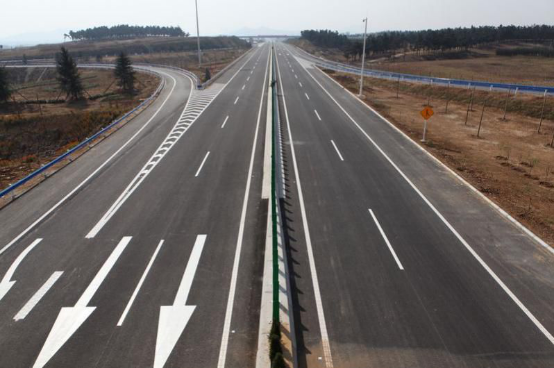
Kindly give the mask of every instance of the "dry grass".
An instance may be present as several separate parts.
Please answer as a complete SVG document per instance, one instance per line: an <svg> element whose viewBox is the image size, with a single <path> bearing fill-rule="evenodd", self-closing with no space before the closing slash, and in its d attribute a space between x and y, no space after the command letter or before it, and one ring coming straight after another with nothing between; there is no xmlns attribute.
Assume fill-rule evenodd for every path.
<svg viewBox="0 0 554 368"><path fill-rule="evenodd" d="M131 109L153 93L159 84L158 78L149 74L137 73L137 82L138 94L131 96L119 93L113 81L113 72L106 70L80 70L84 85L90 95L102 95L106 92L114 92L98 99L64 103L29 103L37 100L55 100L60 94L55 78L55 71L51 68L17 69L18 75L12 77L20 83L13 86L20 90L15 94L16 103L0 106L0 189L6 187L77 144Z"/></svg>
<svg viewBox="0 0 554 368"><path fill-rule="evenodd" d="M431 101L435 114L428 125L428 140L424 147L443 162L456 171L477 188L548 242L554 245L554 148L550 147L554 132L554 120L543 121L542 134L537 133L538 119L514 112L508 114L507 120L503 120L503 109L492 107L485 110L480 137L476 136L483 106L474 104L474 111L470 112L467 125L464 124L468 105L465 101L452 100L449 104L448 113L445 112L447 98L438 98L444 91L434 90L435 97ZM418 112L427 104L427 93L416 93L417 90L424 91L423 86L404 84L397 99L395 83L385 83L381 80L367 79L364 90L367 103L382 113L417 142L422 138L423 121ZM331 73L332 77L355 93L358 81L351 75L336 73ZM502 95L495 96L489 95L489 99L502 99ZM464 94L468 91L458 90L452 93ZM528 97L528 104L533 104L532 97Z"/></svg>

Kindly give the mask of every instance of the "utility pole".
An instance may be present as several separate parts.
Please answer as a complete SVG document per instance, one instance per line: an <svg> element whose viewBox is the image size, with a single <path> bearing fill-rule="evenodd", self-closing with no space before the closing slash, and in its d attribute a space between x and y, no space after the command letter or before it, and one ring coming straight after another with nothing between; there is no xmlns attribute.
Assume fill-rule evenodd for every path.
<svg viewBox="0 0 554 368"><path fill-rule="evenodd" d="M366 17L363 21L365 24L364 36L363 41L363 48L362 61L361 72L360 87L359 94L360 98L362 96L363 88L363 82L364 72L365 60L366 40L367 28L368 18Z"/></svg>
<svg viewBox="0 0 554 368"><path fill-rule="evenodd" d="M196 10L196 16L197 34L197 40L198 56L198 60L199 68L201 65L201 53L199 33L198 9L197 0L195 0Z"/></svg>

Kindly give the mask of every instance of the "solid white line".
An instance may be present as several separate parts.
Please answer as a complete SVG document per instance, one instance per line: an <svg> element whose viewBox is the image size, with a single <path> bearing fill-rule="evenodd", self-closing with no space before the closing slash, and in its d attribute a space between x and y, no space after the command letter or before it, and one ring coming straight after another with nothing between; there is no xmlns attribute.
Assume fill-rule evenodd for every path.
<svg viewBox="0 0 554 368"><path fill-rule="evenodd" d="M195 177L198 177L199 173L201 172L202 168L206 161L210 153L209 151L208 151L203 160L195 175Z"/></svg>
<svg viewBox="0 0 554 368"><path fill-rule="evenodd" d="M237 96L236 100L234 102L235 106L238 101L240 97L241 96Z"/></svg>
<svg viewBox="0 0 554 368"><path fill-rule="evenodd" d="M223 330L219 357L217 368L224 368L225 364L228 346L231 322L237 282L238 276L238 272L242 247L248 202L256 149L256 142L258 138L259 128L263 105L263 98L266 87L267 73L270 59L268 58L260 100L260 104L253 143L244 197L240 221L235 254L229 292L229 295L227 303Z"/></svg>
<svg viewBox="0 0 554 368"><path fill-rule="evenodd" d="M229 115L228 117L227 115L221 127L221 128L225 128L223 127L225 126L228 119L229 119Z"/></svg>
<svg viewBox="0 0 554 368"><path fill-rule="evenodd" d="M300 82L298 82L300 87L303 87L302 83Z"/></svg>
<svg viewBox="0 0 554 368"><path fill-rule="evenodd" d="M286 104L285 91L281 76L279 62L277 57L277 68L279 72L279 83L281 87L285 116L286 119L292 157L294 172L296 180L301 215L304 231L308 256L310 271L313 284L314 294L319 324L326 368L333 368L333 364L328 333L326 325L321 295L311 239L303 196L298 167L295 152L294 142L292 135L291 127Z"/></svg>
<svg viewBox="0 0 554 368"><path fill-rule="evenodd" d="M554 337L527 308L486 263L469 244L446 219L404 173L369 135L319 82L304 66L306 71L312 78L326 93L361 132L384 157L429 207L456 237L460 242L471 254L514 302L546 337L554 346Z"/></svg>
<svg viewBox="0 0 554 368"><path fill-rule="evenodd" d="M172 95L177 83L175 79L170 75L163 72L158 72L167 76L173 80L173 85L168 95L161 105L147 122L115 152L94 171L70 192L53 206L10 242L0 250L0 255L2 254L30 231L65 202L66 200L70 198L86 184L91 179L111 161L123 150L145 129L161 110ZM186 76L190 81L191 92L194 85L194 83L190 77Z"/></svg>
<svg viewBox="0 0 554 368"><path fill-rule="evenodd" d="M97 273L92 281L81 296L75 305L75 307L87 307L94 295L101 285L131 240L133 238L130 236L124 236L121 240Z"/></svg>
<svg viewBox="0 0 554 368"><path fill-rule="evenodd" d="M404 270L403 266L400 261L389 240L382 228L372 209L368 209L377 227L386 243L396 262L400 270Z"/></svg>
<svg viewBox="0 0 554 368"><path fill-rule="evenodd" d="M314 110L315 113L317 117L320 121L322 120L317 111L318 110Z"/></svg>
<svg viewBox="0 0 554 368"><path fill-rule="evenodd" d="M334 141L332 139L331 142L337 153L341 161L344 161L343 157L337 147Z"/></svg>
<svg viewBox="0 0 554 368"><path fill-rule="evenodd" d="M135 289L122 314L116 326L122 326L126 317L138 294L149 272L156 257L164 242L164 240L161 240L158 245L149 262L144 272Z"/></svg>
<svg viewBox="0 0 554 368"><path fill-rule="evenodd" d="M307 93L305 93L306 98L309 100L310 100L310 99Z"/></svg>
<svg viewBox="0 0 554 368"><path fill-rule="evenodd" d="M29 300L21 309L15 316L13 319L16 321L20 320L25 319L28 314L29 314L45 295L49 290L56 282L63 273L63 271L55 271L51 276L41 287Z"/></svg>

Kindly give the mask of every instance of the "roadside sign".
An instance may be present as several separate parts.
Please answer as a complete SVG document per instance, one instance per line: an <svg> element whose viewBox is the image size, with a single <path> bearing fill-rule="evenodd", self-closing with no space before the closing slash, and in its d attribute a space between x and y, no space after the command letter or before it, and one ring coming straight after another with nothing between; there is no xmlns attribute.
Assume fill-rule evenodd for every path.
<svg viewBox="0 0 554 368"><path fill-rule="evenodd" d="M428 106L426 106L420 113L425 120L429 120L434 114L434 112L432 108Z"/></svg>

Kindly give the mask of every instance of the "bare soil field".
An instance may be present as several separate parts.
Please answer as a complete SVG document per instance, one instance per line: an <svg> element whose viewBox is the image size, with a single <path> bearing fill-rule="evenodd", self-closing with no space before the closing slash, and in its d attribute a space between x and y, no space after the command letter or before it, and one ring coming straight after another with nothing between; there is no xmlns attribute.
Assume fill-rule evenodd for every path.
<svg viewBox="0 0 554 368"><path fill-rule="evenodd" d="M119 92L114 81L113 72L109 70L79 70L86 91L84 100L73 102L63 102L56 79L56 71L52 68L9 69L15 101L8 104L0 105L0 190L23 177L77 144L136 106L152 94L159 84L159 79L155 76L143 73L137 73L136 94L131 96Z"/></svg>
<svg viewBox="0 0 554 368"><path fill-rule="evenodd" d="M542 105L542 98L531 96L511 96L508 104L513 106L504 119L504 104L493 104L506 99L507 95L493 92L476 92L473 108L468 112L471 91L392 82L368 78L364 85L365 102L377 110L437 158L457 172L469 182L550 244L554 244L554 149L551 145L554 138L554 100L547 100L545 118L538 134L539 122L537 107ZM329 75L356 94L360 80L351 75L326 71ZM435 112L428 125L427 143L421 143L423 120L419 113L429 102ZM484 101L489 101L488 106L483 110Z"/></svg>
<svg viewBox="0 0 554 368"><path fill-rule="evenodd" d="M545 57L521 56L496 56L495 48L507 48L507 45L499 44L480 47L461 52L431 52L417 54L413 52L401 53L392 58L386 55L374 55L367 57L367 68L394 72L445 78L450 78L507 83L512 83L549 86L554 85L554 59ZM341 50L316 47L308 41L300 39L288 41L314 55L334 61L360 66L361 60L348 61Z"/></svg>

